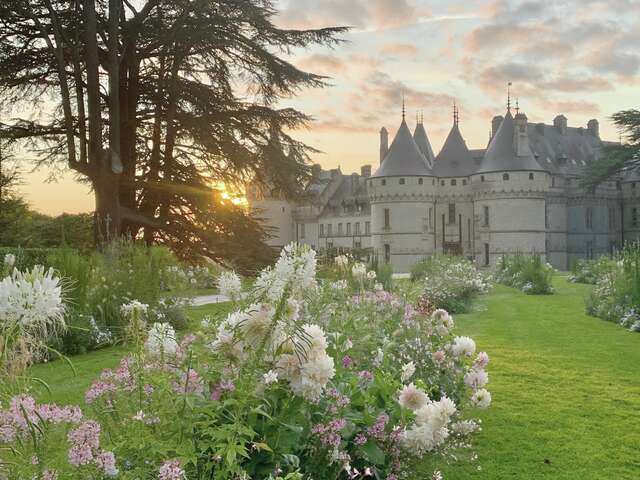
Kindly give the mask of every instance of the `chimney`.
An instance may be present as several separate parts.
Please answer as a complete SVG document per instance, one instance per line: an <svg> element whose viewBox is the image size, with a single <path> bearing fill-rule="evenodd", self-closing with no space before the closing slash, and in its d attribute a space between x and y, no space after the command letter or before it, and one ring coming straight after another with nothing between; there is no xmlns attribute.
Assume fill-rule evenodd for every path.
<svg viewBox="0 0 640 480"><path fill-rule="evenodd" d="M388 132L384 126L380 131L380 163L381 165L388 152Z"/></svg>
<svg viewBox="0 0 640 480"><path fill-rule="evenodd" d="M516 114L514 118L514 122L515 126L514 131L514 145L517 156L527 156L530 152L527 126L528 120L525 114L520 112Z"/></svg>
<svg viewBox="0 0 640 480"><path fill-rule="evenodd" d="M563 135L567 135L567 118L563 115L562 114L557 116L554 119L554 125L557 130Z"/></svg>
<svg viewBox="0 0 640 480"><path fill-rule="evenodd" d="M313 164L312 167L311 171L312 173L312 178L315 180L319 179L322 169L320 164Z"/></svg>
<svg viewBox="0 0 640 480"><path fill-rule="evenodd" d="M495 136L503 120L503 116L498 115L498 116L493 117L491 125L492 125L491 132L492 130L492 138Z"/></svg>
<svg viewBox="0 0 640 480"><path fill-rule="evenodd" d="M594 136L599 138L599 123L597 119L591 119L587 124L587 128L590 134Z"/></svg>
<svg viewBox="0 0 640 480"><path fill-rule="evenodd" d="M370 165L365 165L361 166L361 176L365 178L371 176L372 168L372 166Z"/></svg>

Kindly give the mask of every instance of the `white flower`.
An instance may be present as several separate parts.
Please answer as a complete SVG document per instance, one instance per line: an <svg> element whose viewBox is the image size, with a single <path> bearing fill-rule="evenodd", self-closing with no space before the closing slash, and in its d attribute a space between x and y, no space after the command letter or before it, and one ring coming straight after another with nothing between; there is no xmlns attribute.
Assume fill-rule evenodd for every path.
<svg viewBox="0 0 640 480"><path fill-rule="evenodd" d="M6 253L4 257L4 263L8 268L12 268L14 266L16 259L15 255L10 253Z"/></svg>
<svg viewBox="0 0 640 480"><path fill-rule="evenodd" d="M472 404L478 407L483 409L488 407L491 403L492 398L490 392L485 389L479 389L472 394L471 400Z"/></svg>
<svg viewBox="0 0 640 480"><path fill-rule="evenodd" d="M458 357L463 356L470 357L475 353L476 347L475 342L469 337L464 336L462 337L455 337L453 344L451 348L453 354Z"/></svg>
<svg viewBox="0 0 640 480"><path fill-rule="evenodd" d="M154 323L151 327L148 333L148 337L144 344L147 354L152 357L173 356L177 354L179 350L179 346L176 340L175 332L172 326L167 323Z"/></svg>
<svg viewBox="0 0 640 480"><path fill-rule="evenodd" d="M415 362L411 361L403 365L402 369L401 378L402 382L405 382L411 378L415 372L416 368L414 363Z"/></svg>
<svg viewBox="0 0 640 480"><path fill-rule="evenodd" d="M368 280L372 280L376 279L377 274L376 273L376 272L372 270L367 272L366 276Z"/></svg>
<svg viewBox="0 0 640 480"><path fill-rule="evenodd" d="M343 268L347 266L349 262L348 256L344 255L340 255L335 257L335 262L338 267Z"/></svg>
<svg viewBox="0 0 640 480"><path fill-rule="evenodd" d="M353 343L352 342L348 337L344 344L344 349L345 351L349 350L353 347Z"/></svg>
<svg viewBox="0 0 640 480"><path fill-rule="evenodd" d="M439 335L443 336L449 334L454 327L454 323L453 319L446 310L442 309L438 309L433 312L432 317L433 322L435 323L436 331Z"/></svg>
<svg viewBox="0 0 640 480"><path fill-rule="evenodd" d="M432 450L441 444L448 438L449 434L448 425L452 416L456 413L456 407L454 402L447 397L443 397L437 402L433 402L427 403L416 412L416 422L414 426L406 430L403 434L403 441L406 447L419 455Z"/></svg>
<svg viewBox="0 0 640 480"><path fill-rule="evenodd" d="M384 286L380 283L375 283L374 288L375 291L379 292L384 290Z"/></svg>
<svg viewBox="0 0 640 480"><path fill-rule="evenodd" d="M217 286L220 294L231 299L232 300L236 300L240 298L242 287L241 279L236 273L232 271L228 271L220 274L217 281Z"/></svg>
<svg viewBox="0 0 640 480"><path fill-rule="evenodd" d="M133 300L128 303L121 305L121 312L125 315L129 317L136 315L141 315L146 314L148 309L148 305L140 302L136 300Z"/></svg>
<svg viewBox="0 0 640 480"><path fill-rule="evenodd" d="M486 371L481 369L474 369L476 368L470 370L465 374L464 379L465 384L471 388L475 390L479 389L483 387L487 384L489 379L488 375Z"/></svg>
<svg viewBox="0 0 640 480"><path fill-rule="evenodd" d="M429 398L424 391L418 388L412 383L408 385L404 386L400 392L398 403L403 407L413 411L417 411L429 402Z"/></svg>
<svg viewBox="0 0 640 480"><path fill-rule="evenodd" d="M280 300L288 286L292 297L301 297L309 290L315 290L317 286L316 277L316 252L308 246L291 243L282 249L280 256L274 267L262 270L254 284L254 292L259 297L264 297L274 303Z"/></svg>
<svg viewBox="0 0 640 480"><path fill-rule="evenodd" d="M365 264L358 262L360 263L355 263L352 268L352 275L357 278L363 278L367 275L367 271L366 266Z"/></svg>
<svg viewBox="0 0 640 480"><path fill-rule="evenodd" d="M471 420L462 420L451 424L451 431L459 435L468 435L478 430L479 426L475 421Z"/></svg>
<svg viewBox="0 0 640 480"><path fill-rule="evenodd" d="M348 284L346 280L342 279L337 281L330 284L331 289L340 291L341 290L345 290L348 288Z"/></svg>
<svg viewBox="0 0 640 480"><path fill-rule="evenodd" d="M63 319L64 309L62 290L59 278L55 277L52 268L45 272L44 267L37 265L31 271L21 272L16 270L9 276L0 281L0 324L5 323L19 324L23 327L38 331L44 337L48 336L51 329L64 328L65 324Z"/></svg>
<svg viewBox="0 0 640 480"><path fill-rule="evenodd" d="M267 373L263 374L263 380L266 385L277 382L278 378L278 373L273 371L274 370L269 370Z"/></svg>
<svg viewBox="0 0 640 480"><path fill-rule="evenodd" d="M384 352L381 350L383 349L378 348L373 362L376 367L380 367L382 365L384 358Z"/></svg>

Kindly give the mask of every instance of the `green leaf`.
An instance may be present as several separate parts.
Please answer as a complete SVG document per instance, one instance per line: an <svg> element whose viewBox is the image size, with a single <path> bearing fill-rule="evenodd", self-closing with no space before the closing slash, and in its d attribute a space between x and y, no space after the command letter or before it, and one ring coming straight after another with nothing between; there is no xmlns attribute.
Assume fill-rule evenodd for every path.
<svg viewBox="0 0 640 480"><path fill-rule="evenodd" d="M376 443L370 440L360 448L370 462L376 465L384 465L385 461L385 455L383 451L379 447Z"/></svg>

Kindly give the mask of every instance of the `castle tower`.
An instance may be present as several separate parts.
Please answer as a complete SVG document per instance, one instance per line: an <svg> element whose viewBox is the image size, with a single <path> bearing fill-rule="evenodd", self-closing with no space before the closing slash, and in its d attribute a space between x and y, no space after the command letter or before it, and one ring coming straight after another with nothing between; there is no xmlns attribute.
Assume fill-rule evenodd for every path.
<svg viewBox="0 0 640 480"><path fill-rule="evenodd" d="M388 132L386 128L382 127L380 131L380 156L379 160L381 165L388 152L389 149L388 144Z"/></svg>
<svg viewBox="0 0 640 480"><path fill-rule="evenodd" d="M506 115L492 138L478 169L472 178L476 224L475 255L479 265L493 265L500 256L517 253L546 256L546 194L551 184L549 174L538 162L529 147L527 116L518 111L514 119L509 108Z"/></svg>
<svg viewBox="0 0 640 480"><path fill-rule="evenodd" d="M432 169L434 158L434 154L424 126L424 120L422 115L417 116L417 121L413 136L415 142L421 152L425 158L427 162L427 166Z"/></svg>
<svg viewBox="0 0 640 480"><path fill-rule="evenodd" d="M470 187L470 177L475 169L474 160L463 138L459 128L459 111L454 105L454 115L453 124L442 148L434 162L433 173L437 178L436 221L435 229L436 235L436 249L437 253L453 254L469 256L473 256L473 198Z"/></svg>
<svg viewBox="0 0 640 480"><path fill-rule="evenodd" d="M368 194L371 205L371 236L372 246L381 261L388 261L396 272L408 272L413 264L420 259L434 253L434 240L433 229L429 224L429 216L433 224L435 215L434 204L435 180L428 165L427 160L411 134L403 114L402 121L393 141L379 168L369 180Z"/></svg>

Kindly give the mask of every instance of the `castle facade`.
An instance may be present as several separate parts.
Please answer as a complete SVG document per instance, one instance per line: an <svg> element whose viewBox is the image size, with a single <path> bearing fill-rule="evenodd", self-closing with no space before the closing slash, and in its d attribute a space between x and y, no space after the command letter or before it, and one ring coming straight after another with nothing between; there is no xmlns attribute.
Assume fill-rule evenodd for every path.
<svg viewBox="0 0 640 480"><path fill-rule="evenodd" d="M640 182L640 175L634 173L611 179L590 190L583 189L580 182L586 166L603 158L603 148L607 143L600 139L598 120L590 120L586 127L568 127L566 116L558 115L551 125L529 122L526 115L517 109L515 115L509 107L505 115L492 118L490 144L484 149L469 150L460 131L457 113L443 148L434 156L423 122L419 120L412 134L404 117L390 146L386 128L380 131L380 164L373 174L370 165L362 166L360 174L344 175L337 169L326 171L315 165L305 202L296 204L249 190L248 201L273 228L272 246L281 246L293 241L309 244L315 249L368 249L392 265L396 272L408 272L417 260L435 254L453 254L468 257L481 267L492 266L500 256L517 253L539 255L560 270L568 269L573 259L592 258L615 251L626 241L636 239L640 234L638 219L640 200L636 195L636 183Z"/></svg>

